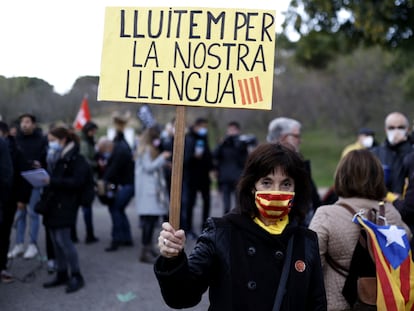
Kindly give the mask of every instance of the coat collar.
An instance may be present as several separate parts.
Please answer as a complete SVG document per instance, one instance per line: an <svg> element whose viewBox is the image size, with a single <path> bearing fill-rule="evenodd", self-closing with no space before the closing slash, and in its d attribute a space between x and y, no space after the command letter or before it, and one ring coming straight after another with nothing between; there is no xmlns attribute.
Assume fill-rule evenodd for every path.
<svg viewBox="0 0 414 311"><path fill-rule="evenodd" d="M227 220L242 231L245 231L262 239L270 241L274 241L276 239L280 239L284 241L287 241L289 237L297 231L299 227L295 221L291 221L283 231L280 235L273 235L268 232L255 223L252 218L246 215L235 212L232 212L222 217Z"/></svg>
<svg viewBox="0 0 414 311"><path fill-rule="evenodd" d="M72 157L76 152L79 148L75 143L76 142L71 141L64 147L61 154L61 158L64 159L68 159Z"/></svg>

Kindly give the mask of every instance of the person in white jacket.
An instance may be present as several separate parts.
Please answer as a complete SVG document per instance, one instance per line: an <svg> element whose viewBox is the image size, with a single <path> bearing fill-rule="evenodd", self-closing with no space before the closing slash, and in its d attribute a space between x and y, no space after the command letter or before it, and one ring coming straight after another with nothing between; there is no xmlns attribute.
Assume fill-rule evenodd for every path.
<svg viewBox="0 0 414 311"><path fill-rule="evenodd" d="M137 149L135 164L135 203L141 230L142 228L142 246L139 261L147 263L153 263L158 253L153 248L152 240L154 229L157 224L159 217L167 215L169 198L166 185L163 168L166 163L166 159L171 156L171 152L167 151L161 152L159 148L160 142L160 130L156 127L151 127L144 131Z"/></svg>

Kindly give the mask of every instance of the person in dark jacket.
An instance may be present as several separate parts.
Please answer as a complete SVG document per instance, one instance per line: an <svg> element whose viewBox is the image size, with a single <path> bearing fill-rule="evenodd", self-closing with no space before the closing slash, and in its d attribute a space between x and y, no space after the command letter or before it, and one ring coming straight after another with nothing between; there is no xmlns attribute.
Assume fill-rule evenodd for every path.
<svg viewBox="0 0 414 311"><path fill-rule="evenodd" d="M9 150L8 145L4 138L0 136L0 224L3 223L3 211L8 200L10 189L11 191L11 184L13 173L13 168Z"/></svg>
<svg viewBox="0 0 414 311"><path fill-rule="evenodd" d="M296 152L281 145L267 143L258 146L248 157L244 171L238 185L238 208L220 218L209 218L206 226L189 257L183 252L186 238L184 230L173 228L170 223L163 223L158 240L161 255L153 267L160 286L162 295L166 303L172 308L184 308L198 305L205 290L209 290L210 310L259 310L263 311L278 310L327 310L325 290L316 233L299 224L305 216L310 193L309 177L302 160Z"/></svg>
<svg viewBox="0 0 414 311"><path fill-rule="evenodd" d="M185 138L183 172L182 199L181 221L183 228L191 238L195 238L197 234L194 232L193 223L193 211L195 206L197 193L201 193L203 203L202 210L202 223L203 225L210 213L210 207L211 203L210 196L210 190L211 180L209 175L213 168L213 162L208 140L208 120L204 118L197 118L194 123L190 128Z"/></svg>
<svg viewBox="0 0 414 311"><path fill-rule="evenodd" d="M43 284L45 288L55 287L61 285L66 285L66 293L71 293L76 291L84 286L84 280L82 275L81 275L77 251L71 238L71 226L75 224L77 211L82 190L89 167L83 156L79 154L79 139L75 134L64 127L55 127L49 133L49 150L55 150L48 153L47 164L50 177L44 181L47 185L43 192L41 200L43 199L47 208L43 218L44 225L48 228L53 245L56 259L57 271L55 278L52 280Z"/></svg>
<svg viewBox="0 0 414 311"><path fill-rule="evenodd" d="M410 153L414 151L412 144L408 138L409 122L407 117L403 114L399 112L391 112L385 119L385 129L386 139L382 144L373 148L372 151L378 158L381 162L383 166L386 186L389 193L386 200L393 201L393 194L396 196L402 195L405 183L405 180L408 176L408 170L404 158Z"/></svg>
<svg viewBox="0 0 414 311"><path fill-rule="evenodd" d="M41 188L32 188L29 203L27 206L18 206L16 217L16 243L13 249L9 252L8 257L10 258L14 258L21 255L26 259L35 258L38 254L37 241L39 232L40 218L38 214L34 211L34 207L40 198ZM29 113L25 113L19 117L20 127L16 137L17 146L22 150L27 166L31 169L45 168L46 164L47 140L42 131L37 125L35 116ZM29 215L30 220L29 243L26 250L24 246L26 227L26 216Z"/></svg>
<svg viewBox="0 0 414 311"><path fill-rule="evenodd" d="M404 197L400 197L392 203L397 209L400 213L403 220L410 228L410 229L414 236L414 153L412 153L406 157L406 164L408 168L409 174L409 179L408 183ZM414 237L411 240L411 247L414 252Z"/></svg>
<svg viewBox="0 0 414 311"><path fill-rule="evenodd" d="M98 128L97 124L91 121L87 121L82 128L80 140L80 153L84 156L90 167L93 173L92 178L93 179L88 182L95 183L95 178L98 168L96 151L95 150L95 135ZM90 244L99 241L94 232L93 219L92 204L95 196L94 191L92 191L87 199L85 196L85 200L82 200L81 205L85 225L86 229L86 234L85 243ZM72 239L77 241L76 223L75 226L72 230Z"/></svg>
<svg viewBox="0 0 414 311"><path fill-rule="evenodd" d="M216 148L213 153L214 165L217 171L218 186L221 193L223 202L224 214L230 211L232 200L232 195L235 194L236 186L241 174L248 155L248 147L246 143L240 139L240 125L237 121L228 122L226 136L220 144Z"/></svg>
<svg viewBox="0 0 414 311"><path fill-rule="evenodd" d="M9 282L13 281L13 277L7 269L7 255L10 244L10 236L16 210L17 206L24 207L29 200L31 189L30 185L23 178L20 174L23 171L29 169L26 164L21 150L17 146L14 137L9 134L9 127L6 122L0 121L0 178L5 181L0 182L0 189L5 191L0 194L0 200L4 204L0 204L0 213L2 209L3 218L0 222L0 264L1 278L2 282ZM3 149L4 144L9 149L7 153ZM7 159L8 154L11 160L11 164ZM3 144L3 139L7 143Z"/></svg>
<svg viewBox="0 0 414 311"><path fill-rule="evenodd" d="M129 220L125 212L127 206L134 195L134 162L132 150L126 140L123 132L129 119L129 114L120 114L118 113L113 116L113 120L116 130L116 134L113 140L113 148L107 164L103 178L106 185L112 185L114 199L109 204L109 210L112 222L112 230L111 234L112 238L111 244L104 250L108 252L116 251L121 246L132 246L133 244Z"/></svg>
<svg viewBox="0 0 414 311"><path fill-rule="evenodd" d="M165 164L163 169L167 188L169 196L170 194L171 189L172 167L172 157L174 144L175 124L175 119L174 117L171 121L166 123L164 129L161 133L160 142L160 151L166 151L171 152L171 156L167 160Z"/></svg>
<svg viewBox="0 0 414 311"><path fill-rule="evenodd" d="M10 192L12 188L13 170L12 161L9 150L8 145L4 138L0 134L0 265L1 281L6 280L4 281L10 282L13 280L12 275L7 271L7 252L8 248L5 248L9 240L9 236L6 231L11 231L9 230L5 230L7 225L8 219L8 203L10 199ZM3 256L5 250L6 256Z"/></svg>

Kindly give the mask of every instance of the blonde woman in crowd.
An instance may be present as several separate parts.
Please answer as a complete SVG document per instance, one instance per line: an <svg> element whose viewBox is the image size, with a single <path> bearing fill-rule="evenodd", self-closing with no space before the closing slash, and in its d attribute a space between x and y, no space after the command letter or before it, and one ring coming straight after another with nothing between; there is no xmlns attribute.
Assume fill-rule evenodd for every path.
<svg viewBox="0 0 414 311"><path fill-rule="evenodd" d="M160 153L160 130L156 127L152 127L145 130L141 137L136 156L135 165L135 203L141 229L142 229L142 244L141 253L139 258L140 262L153 263L157 254L153 247L153 233L160 216L165 216L168 212L168 194L165 180L163 167L167 159L171 156L171 152L165 151Z"/></svg>

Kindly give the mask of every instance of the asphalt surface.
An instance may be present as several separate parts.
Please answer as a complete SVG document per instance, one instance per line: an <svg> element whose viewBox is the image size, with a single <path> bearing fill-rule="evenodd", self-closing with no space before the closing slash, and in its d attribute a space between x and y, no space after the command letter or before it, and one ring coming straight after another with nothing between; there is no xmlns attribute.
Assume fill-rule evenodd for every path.
<svg viewBox="0 0 414 311"><path fill-rule="evenodd" d="M93 209L95 230L99 242L88 245L84 243L84 224L81 210L78 217L78 234L80 242L76 244L79 256L81 271L84 277L86 286L77 292L66 295L64 286L45 290L41 285L55 276L48 274L45 259L44 235L43 226L41 226L38 242L41 253L37 258L28 260L21 257L15 259L9 263L11 272L16 278L14 282L8 284L0 283L0 311L24 311L28 310L41 311L64 311L74 310L78 311L113 310L126 311L130 310L139 311L154 310L158 311L171 310L163 301L158 285L153 272L153 265L138 262L138 257L140 246L140 233L133 200L129 205L127 209L135 245L131 247L120 248L115 252L108 253L103 250L110 244L111 221L107 208L95 201ZM213 192L212 199L211 216L218 216L222 214L221 199ZM195 211L194 220L196 228L201 226L201 207L198 199ZM208 310L207 292L198 306L185 310ZM188 251L192 248L194 241L189 241L187 245ZM11 240L14 246L15 229L13 230ZM157 227L154 236L154 244L159 231Z"/></svg>

